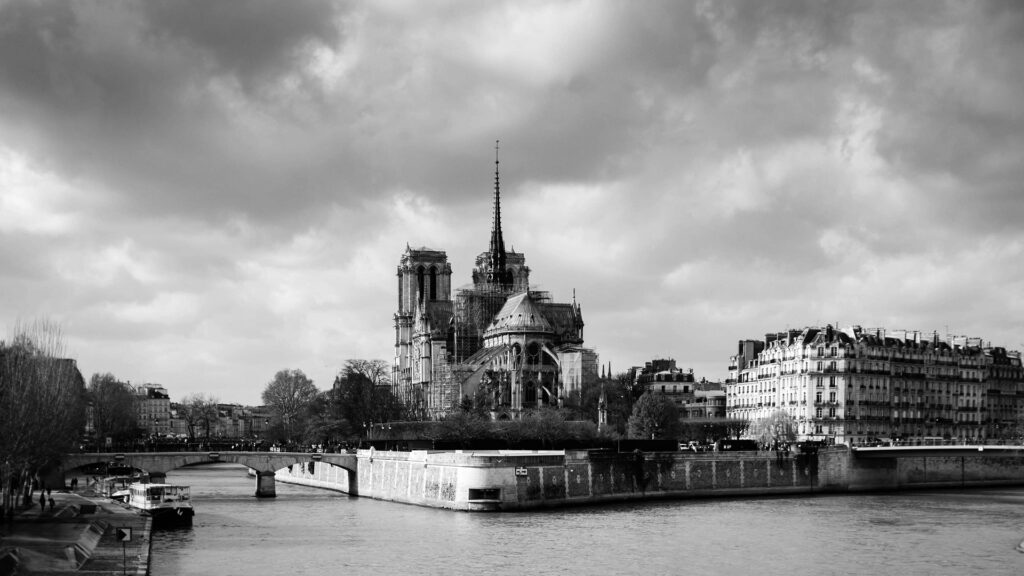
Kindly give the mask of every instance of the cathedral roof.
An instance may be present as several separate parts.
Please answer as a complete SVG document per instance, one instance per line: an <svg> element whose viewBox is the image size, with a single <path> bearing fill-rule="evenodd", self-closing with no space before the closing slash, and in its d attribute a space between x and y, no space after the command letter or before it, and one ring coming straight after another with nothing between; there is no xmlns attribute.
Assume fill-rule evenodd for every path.
<svg viewBox="0 0 1024 576"><path fill-rule="evenodd" d="M554 332L564 339L573 341L582 323L578 310L573 304L567 303L554 303L546 302L536 304L544 316L552 326Z"/></svg>
<svg viewBox="0 0 1024 576"><path fill-rule="evenodd" d="M436 253L441 254L445 252L442 250L438 250L425 246L418 247L407 247L407 252L412 253Z"/></svg>
<svg viewBox="0 0 1024 576"><path fill-rule="evenodd" d="M493 319L485 334L487 336L503 332L540 332L555 333L554 329L539 307L532 299L529 292L523 292L507 299L503 306Z"/></svg>

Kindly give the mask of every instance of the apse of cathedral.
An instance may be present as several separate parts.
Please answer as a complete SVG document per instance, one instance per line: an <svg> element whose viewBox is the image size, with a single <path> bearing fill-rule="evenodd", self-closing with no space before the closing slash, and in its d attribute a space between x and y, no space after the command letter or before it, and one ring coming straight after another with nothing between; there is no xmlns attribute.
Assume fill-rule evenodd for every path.
<svg viewBox="0 0 1024 576"><path fill-rule="evenodd" d="M566 398L597 378L597 354L583 345L583 321L579 303L555 303L547 292L530 290L525 255L505 248L501 225L499 168L496 154L492 225L488 249L476 258L471 285L456 290L452 297L452 270L445 251L407 246L398 266L398 310L395 315L396 342L391 388L417 418L441 418L468 402L486 410L495 419L517 418L525 411L545 406L561 407Z"/></svg>

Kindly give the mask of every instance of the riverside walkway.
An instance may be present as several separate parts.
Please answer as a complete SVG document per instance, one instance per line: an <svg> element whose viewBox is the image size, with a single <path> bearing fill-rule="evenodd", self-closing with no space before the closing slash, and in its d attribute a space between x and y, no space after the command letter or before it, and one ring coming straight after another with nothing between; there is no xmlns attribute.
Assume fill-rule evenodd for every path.
<svg viewBox="0 0 1024 576"><path fill-rule="evenodd" d="M89 490L74 492L61 490L50 492L55 506L41 510L37 499L32 506L19 509L12 519L5 519L0 528L0 574L93 574L98 575L129 574L144 575L148 573L150 546L151 520ZM130 539L125 538L130 531Z"/></svg>

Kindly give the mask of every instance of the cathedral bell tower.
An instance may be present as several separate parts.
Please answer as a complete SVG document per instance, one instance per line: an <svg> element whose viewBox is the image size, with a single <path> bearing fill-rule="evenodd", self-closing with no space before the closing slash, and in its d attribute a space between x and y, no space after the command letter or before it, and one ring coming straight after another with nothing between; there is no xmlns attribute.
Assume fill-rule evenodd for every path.
<svg viewBox="0 0 1024 576"><path fill-rule="evenodd" d="M395 358L393 366L392 381L393 392L405 402L410 396L415 368L422 351L417 352L414 345L416 314L424 314L431 302L446 302L451 300L451 268L445 252L424 247L412 248L408 246L401 258L397 269L398 291L398 309L394 316L396 334L395 341Z"/></svg>

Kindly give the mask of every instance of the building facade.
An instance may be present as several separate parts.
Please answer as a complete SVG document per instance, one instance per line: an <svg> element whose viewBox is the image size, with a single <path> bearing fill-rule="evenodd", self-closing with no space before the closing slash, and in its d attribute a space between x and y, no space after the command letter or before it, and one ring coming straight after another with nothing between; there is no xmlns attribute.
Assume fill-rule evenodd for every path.
<svg viewBox="0 0 1024 576"><path fill-rule="evenodd" d="M493 418L515 418L530 408L559 405L567 394L597 379L597 354L583 346L583 318L578 303L556 303L547 292L531 290L524 254L505 249L501 225L499 172L496 158L492 228L488 249L476 258L471 285L452 292L452 269L444 250L407 247L398 264L398 309L395 315L395 355L391 380L392 390L418 418L440 418L465 401L485 404Z"/></svg>
<svg viewBox="0 0 1024 576"><path fill-rule="evenodd" d="M766 335L764 340L740 340L736 356L731 356L726 392L727 415L752 421L782 409L795 420L799 439L824 440L855 445L884 438L915 443L947 441L978 442L1000 438L1024 419L1024 377L1020 353L982 344L981 339L960 337L942 340L936 334L923 338L920 332L867 330L856 325L842 330L827 326Z"/></svg>
<svg viewBox="0 0 1024 576"><path fill-rule="evenodd" d="M159 436L164 437L172 433L172 416L169 396L166 388L156 384L143 384L135 388L135 403L137 414L137 422L140 429L148 436Z"/></svg>
<svg viewBox="0 0 1024 576"><path fill-rule="evenodd" d="M675 359L655 359L645 363L644 367L635 367L630 370L635 383L646 392L663 394L674 402L679 408L680 417L684 419L707 419L724 418L726 414L726 396L721 384L717 382L710 382L705 379L696 380L692 369L685 370L677 367Z"/></svg>

